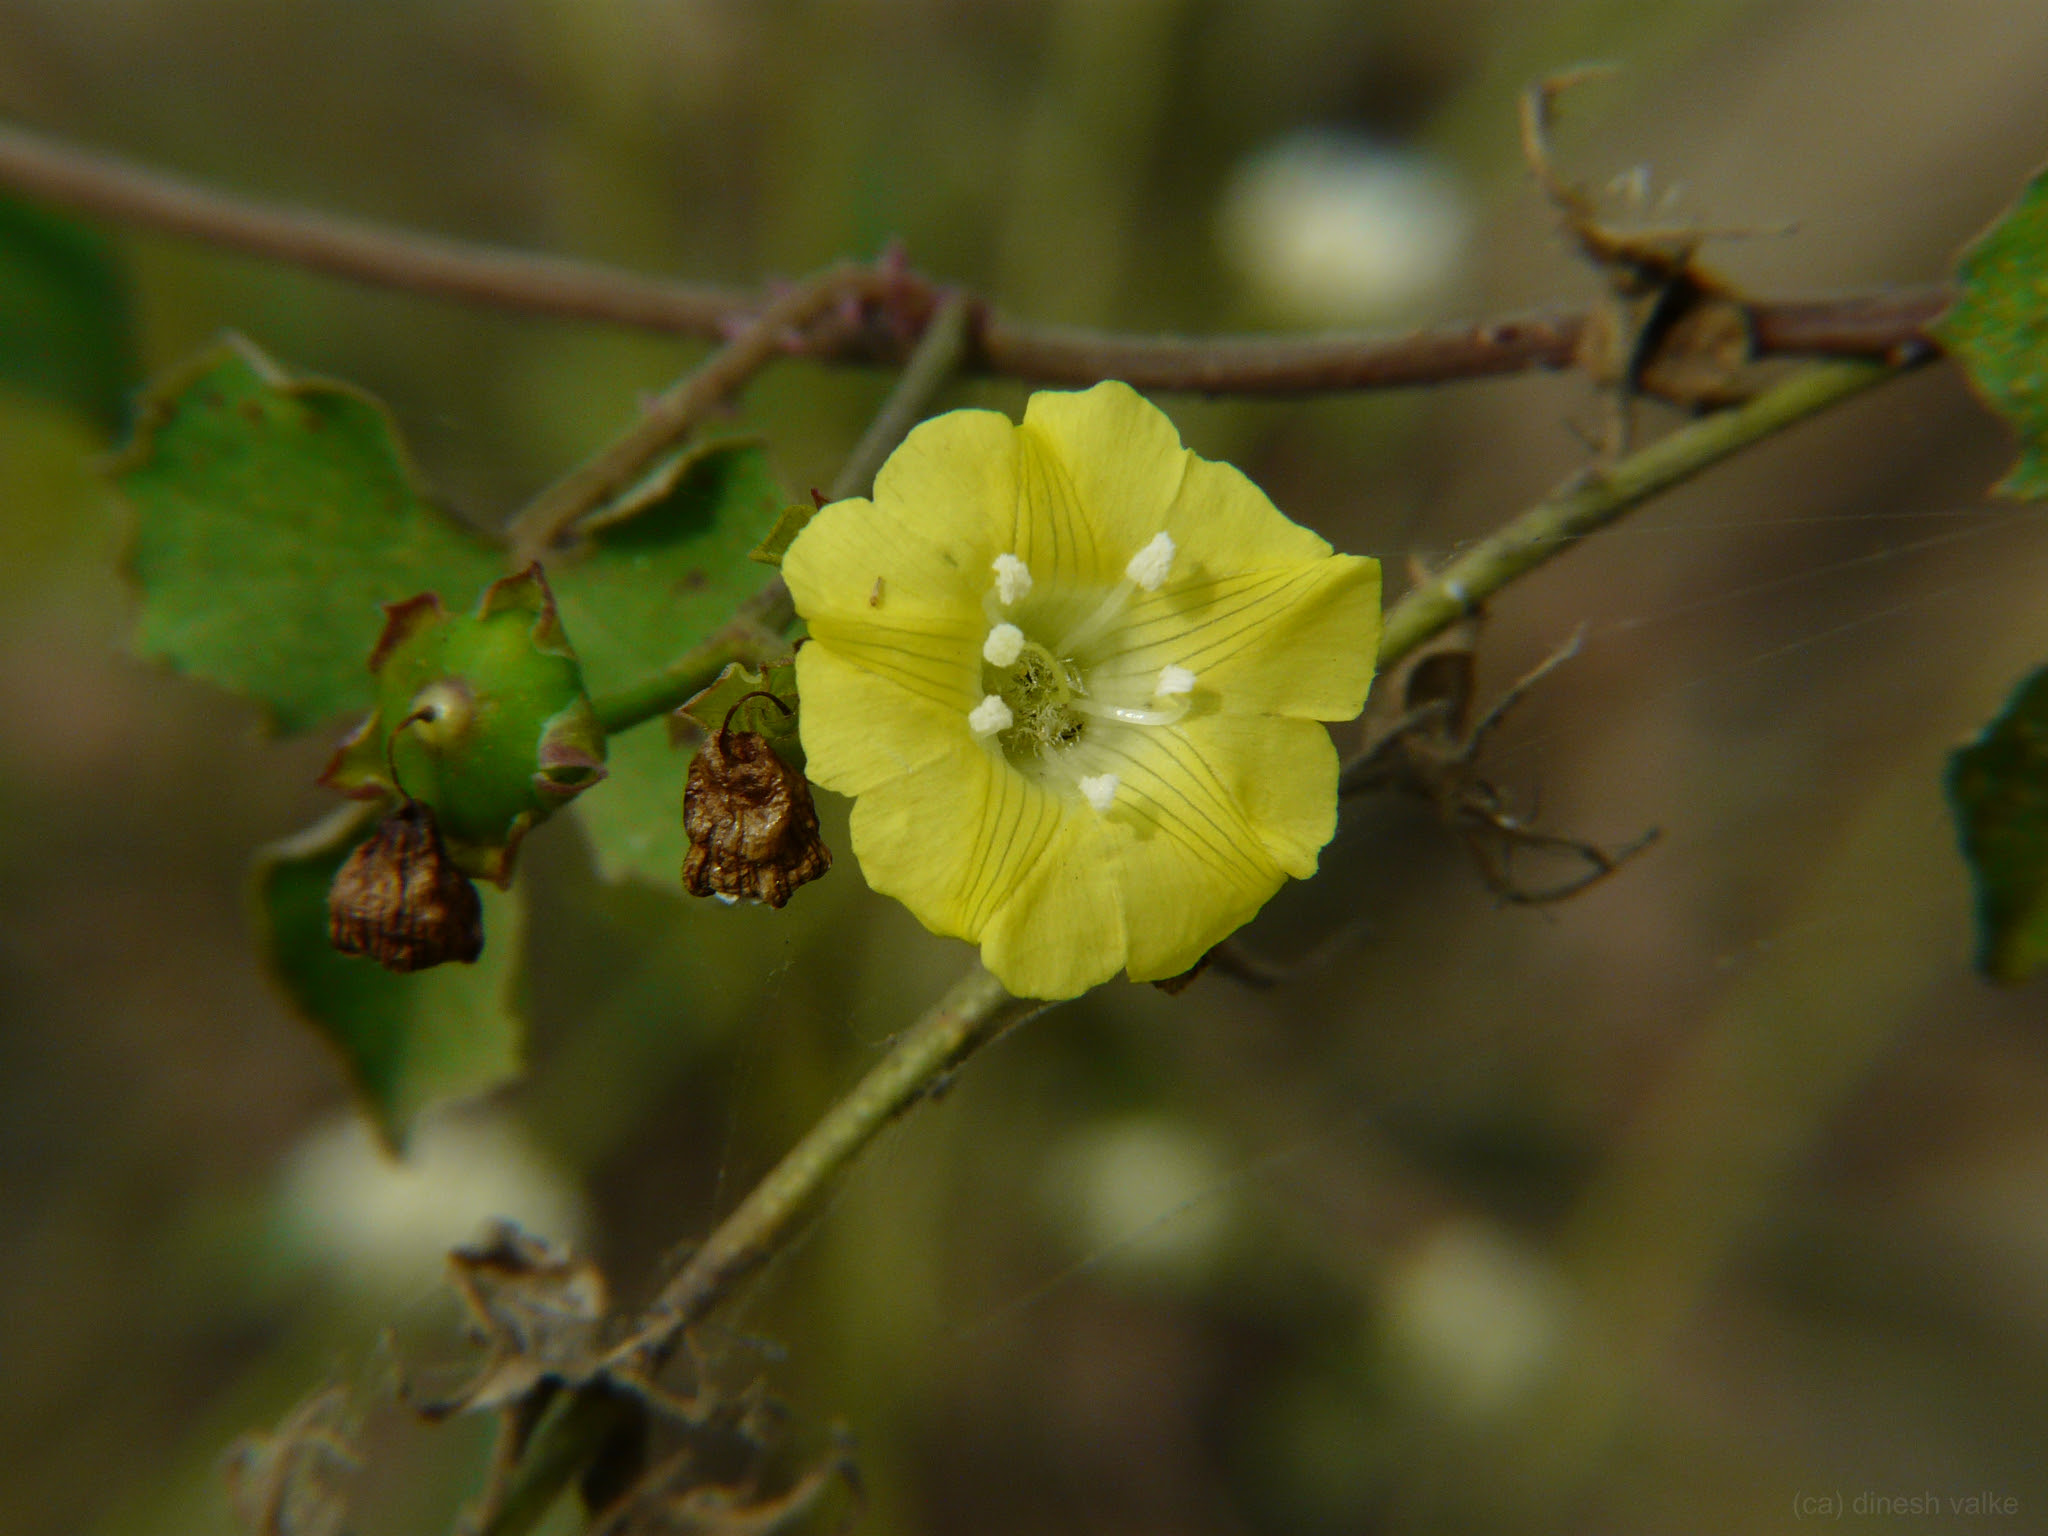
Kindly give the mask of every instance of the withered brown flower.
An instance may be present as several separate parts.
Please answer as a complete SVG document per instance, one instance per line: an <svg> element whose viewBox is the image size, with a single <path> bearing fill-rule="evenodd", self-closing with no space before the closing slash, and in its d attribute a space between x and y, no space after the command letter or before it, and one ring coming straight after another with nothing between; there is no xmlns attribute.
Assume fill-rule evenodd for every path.
<svg viewBox="0 0 2048 1536"><path fill-rule="evenodd" d="M690 766L685 795L684 825L691 844L683 872L683 884L692 895L759 900L779 909L797 886L823 875L831 866L831 853L822 841L811 793L804 775L785 764L761 733L730 730L731 710L723 725L708 738Z"/></svg>
<svg viewBox="0 0 2048 1536"><path fill-rule="evenodd" d="M409 799L383 820L374 835L356 848L338 870L329 889L330 942L343 953L368 956L392 971L413 972L451 961L473 963L483 950L481 903L472 882L456 867L443 842L430 807Z"/></svg>

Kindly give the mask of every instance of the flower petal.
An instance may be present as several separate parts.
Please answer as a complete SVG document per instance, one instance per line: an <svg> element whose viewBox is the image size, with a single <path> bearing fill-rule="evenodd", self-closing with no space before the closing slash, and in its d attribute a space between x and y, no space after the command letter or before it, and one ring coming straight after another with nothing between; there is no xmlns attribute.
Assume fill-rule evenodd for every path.
<svg viewBox="0 0 2048 1536"><path fill-rule="evenodd" d="M1284 881L1278 871L1257 887L1244 886L1219 877L1212 867L1191 856L1186 845L1164 836L1130 842L1123 859L1122 882L1129 931L1128 974L1134 983L1176 977L1193 967L1212 947L1254 917Z"/></svg>
<svg viewBox="0 0 2048 1536"><path fill-rule="evenodd" d="M1188 453L1170 420L1124 384L1106 383L1084 392L1036 394L1017 428L991 412L954 412L918 427L882 470L872 499L826 507L792 545L783 570L813 638L798 655L805 743L819 784L856 795L851 841L872 888L901 900L929 929L981 942L984 963L1015 993L1052 999L1073 996L1126 968L1137 981L1176 975L1255 913L1287 876L1311 874L1335 823L1336 752L1318 720L1354 717L1362 706L1379 645L1378 570L1286 519L1246 476ZM1022 655L1021 640L1052 647L1085 683L1088 733L1054 762L1013 765L968 722L984 701L984 665L1010 666ZM1000 591L993 565L1002 556L1023 562L1011 588ZM1084 801L1074 783L1106 789Z"/></svg>
<svg viewBox="0 0 2048 1536"><path fill-rule="evenodd" d="M1223 713L1264 713L1322 720L1351 720L1361 712L1377 659L1380 620L1378 563L1355 556L1328 556L1309 562L1251 573L1174 582L1162 592L1135 596L1113 638L1118 654L1099 664L1101 680L1112 687L1134 684L1175 665L1196 674L1196 698L1212 695Z"/></svg>
<svg viewBox="0 0 2048 1536"><path fill-rule="evenodd" d="M1192 456L1165 524L1177 545L1176 579L1256 572L1306 564L1332 554L1332 546L1317 533L1292 521L1277 509L1265 492L1233 465Z"/></svg>
<svg viewBox="0 0 2048 1536"><path fill-rule="evenodd" d="M1014 995L1052 1000L1074 997L1113 977L1124 966L1129 942L1116 860L1111 851L1116 835L1111 825L1090 811L1067 804L1056 834L982 932L982 961Z"/></svg>
<svg viewBox="0 0 2048 1536"><path fill-rule="evenodd" d="M936 707L963 716L980 700L982 625L978 612L971 617L935 614L921 619L905 617L888 621L852 621L832 616L813 620L809 650L821 645L840 659L886 681Z"/></svg>
<svg viewBox="0 0 2048 1536"><path fill-rule="evenodd" d="M980 746L968 744L962 750L861 791L850 822L855 853L871 888L902 901L932 932L973 940L981 937L993 914L1009 900L1056 840L1066 808L1058 799Z"/></svg>
<svg viewBox="0 0 2048 1536"><path fill-rule="evenodd" d="M814 641L799 648L795 658L800 701L799 728L811 781L846 795L860 795L966 750L974 750L964 715L842 658L825 645Z"/></svg>
<svg viewBox="0 0 2048 1536"><path fill-rule="evenodd" d="M1105 766L1120 777L1117 810L1110 819L1118 831L1119 879L1130 937L1129 962L1133 979L1153 979L1182 972L1209 947L1249 918L1280 885L1285 873L1239 802L1238 785L1266 764L1264 752L1247 752L1245 738L1230 729L1200 737L1181 727L1105 732L1090 744L1091 766ZM1247 717L1253 726L1276 723Z"/></svg>
<svg viewBox="0 0 2048 1536"><path fill-rule="evenodd" d="M1080 392L1037 392L1030 398L1019 433L1022 450L1020 475L1026 490L1019 517L1019 552L1036 568L1042 559L1047 570L1062 579L1109 585L1119 581L1130 558L1165 528L1193 456L1183 447L1173 421L1125 383L1111 380Z"/></svg>
<svg viewBox="0 0 2048 1536"><path fill-rule="evenodd" d="M1336 786L1340 758L1326 728L1319 721L1235 714L1190 717L1178 729L1231 798L1270 857L1289 877L1306 878L1316 871L1319 853L1336 830Z"/></svg>
<svg viewBox="0 0 2048 1536"><path fill-rule="evenodd" d="M852 498L823 507L790 545L781 568L799 611L815 626L823 618L870 624L880 620L920 621L978 610L995 554L1003 553L1018 501L1015 428L1000 412L963 409L926 421L915 428L885 463L876 480L874 500Z"/></svg>
<svg viewBox="0 0 2048 1536"><path fill-rule="evenodd" d="M847 622L870 621L882 615L930 617L979 600L968 584L971 555L959 548L963 540L934 544L912 520L895 515L876 504L857 497L822 507L793 541L783 558L782 573L797 607L813 624L821 618L838 618Z"/></svg>

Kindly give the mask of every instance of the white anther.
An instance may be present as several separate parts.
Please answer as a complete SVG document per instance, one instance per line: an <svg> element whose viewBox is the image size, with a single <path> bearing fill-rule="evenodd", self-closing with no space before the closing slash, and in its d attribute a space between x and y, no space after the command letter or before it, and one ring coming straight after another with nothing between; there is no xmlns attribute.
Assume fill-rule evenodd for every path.
<svg viewBox="0 0 2048 1536"><path fill-rule="evenodd" d="M1126 576L1147 592L1157 591L1168 578L1176 551L1174 543L1170 536L1162 530L1131 559L1126 568Z"/></svg>
<svg viewBox="0 0 2048 1536"><path fill-rule="evenodd" d="M1119 777L1114 773L1105 773L1100 775L1080 777L1078 787L1090 807L1098 813L1106 813L1113 804L1119 784Z"/></svg>
<svg viewBox="0 0 2048 1536"><path fill-rule="evenodd" d="M1025 642L1023 632L1015 624L1001 623L992 628L986 638L982 651L985 661L999 668L1008 668L1019 658Z"/></svg>
<svg viewBox="0 0 2048 1536"><path fill-rule="evenodd" d="M991 564L996 577L995 588L1000 601L1005 607L1015 603L1031 592L1033 580L1027 565L1015 554L1001 554Z"/></svg>
<svg viewBox="0 0 2048 1536"><path fill-rule="evenodd" d="M1000 696L992 694L986 696L969 714L968 718L971 729L975 735L983 737L994 735L1009 728L1014 722L1013 712Z"/></svg>
<svg viewBox="0 0 2048 1536"><path fill-rule="evenodd" d="M1158 697L1191 694L1196 682L1196 675L1189 669L1175 665L1168 665L1160 674L1154 692Z"/></svg>

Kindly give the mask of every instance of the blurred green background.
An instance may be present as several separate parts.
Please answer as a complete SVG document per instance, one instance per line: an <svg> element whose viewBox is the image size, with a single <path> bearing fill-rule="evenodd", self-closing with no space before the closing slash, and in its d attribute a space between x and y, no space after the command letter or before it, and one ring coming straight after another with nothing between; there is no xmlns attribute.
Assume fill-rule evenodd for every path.
<svg viewBox="0 0 2048 1536"><path fill-rule="evenodd" d="M1997 1496L2018 1512L1919 1528L2040 1528L2048 1496L2048 1049L2040 988L2000 994L1971 974L1968 893L1937 788L1942 758L2048 650L2048 536L2033 511L1982 502L2010 447L1952 373L1935 369L1804 428L1669 498L1499 600L1481 645L1482 691L1497 691L1584 623L1586 648L1511 719L1487 772L1549 826L1618 844L1654 824L1662 842L1606 885L1553 909L1505 908L1478 885L1465 850L1413 806L1356 806L1315 881L1285 893L1245 940L1299 974L1266 993L1211 975L1179 999L1118 983L1004 1041L870 1155L823 1220L725 1315L716 1347L768 1377L801 1443L852 1427L876 1533L1789 1530L1802 1499ZM1715 269L1763 294L1933 280L2048 150L2048 10L2027 0L1064 0L584 0L418 3L0 0L0 107L10 118L253 195L691 278L753 284L901 241L915 265L1033 319L1181 331L1414 322L1589 300L1594 282L1562 252L1515 156L1513 98L1532 77L1595 57L1627 67L1566 102L1565 162L1596 183L1644 164L1680 219L1762 233L1715 244ZM332 737L265 742L239 703L124 658L119 521L92 469L105 429L19 391L0 395L0 1294L0 1528L15 1533L225 1531L222 1450L329 1379L377 1387L384 1325L451 1357L435 1254L497 1209L586 1244L637 1299L968 959L865 890L851 857L779 915L597 884L568 825L533 840L532 1075L519 1089L428 1126L411 1168L383 1166L352 1127L338 1073L257 974L239 912L247 854L328 808L313 780ZM291 366L354 380L392 403L431 482L466 516L493 521L606 436L704 348L367 291L153 236L116 234L148 371L235 327ZM1398 573L1492 527L1579 467L1600 408L1576 379L1530 378L1375 399L1166 403L1197 450L1240 463L1293 516ZM793 363L760 379L743 405L791 492L827 482L889 381ZM477 1428L409 1429L393 1414L374 1428L353 1530L444 1528L480 1470ZM1021 388L976 382L950 398L1018 409Z"/></svg>

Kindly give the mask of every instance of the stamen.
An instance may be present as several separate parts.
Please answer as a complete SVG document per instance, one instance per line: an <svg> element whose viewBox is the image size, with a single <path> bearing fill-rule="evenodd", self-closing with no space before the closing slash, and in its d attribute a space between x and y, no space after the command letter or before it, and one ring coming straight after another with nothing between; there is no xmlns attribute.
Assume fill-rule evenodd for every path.
<svg viewBox="0 0 2048 1536"><path fill-rule="evenodd" d="M1158 534L1131 559L1126 568L1126 577L1148 592L1157 591L1168 579L1177 548L1169 535L1163 531Z"/></svg>
<svg viewBox="0 0 2048 1536"><path fill-rule="evenodd" d="M1114 773L1105 773L1100 775L1080 777L1078 787L1089 806L1099 814L1108 812L1112 807L1119 784L1119 777Z"/></svg>
<svg viewBox="0 0 2048 1536"><path fill-rule="evenodd" d="M1033 579L1027 566L1017 555L1005 553L996 557L991 566L995 574L995 590L1003 606L1011 606L1032 591Z"/></svg>
<svg viewBox="0 0 2048 1536"><path fill-rule="evenodd" d="M990 630L982 649L983 660L999 668L1007 668L1017 661L1023 650L1025 638L1020 628L1011 623L999 623Z"/></svg>
<svg viewBox="0 0 2048 1536"><path fill-rule="evenodd" d="M1191 694L1196 682L1196 676L1191 670L1175 665L1169 665L1161 671L1155 690L1156 696L1169 696Z"/></svg>
<svg viewBox="0 0 2048 1536"><path fill-rule="evenodd" d="M1171 725L1183 718L1188 711L1189 701L1183 697L1168 699L1161 708L1145 708L1109 703L1086 697L1076 697L1071 706L1082 713L1095 718L1129 725L1152 726Z"/></svg>
<svg viewBox="0 0 2048 1536"><path fill-rule="evenodd" d="M970 729L978 737L992 736L1010 728L1014 723L1014 715L1008 704L999 695L989 694L968 715Z"/></svg>
<svg viewBox="0 0 2048 1536"><path fill-rule="evenodd" d="M1125 576L1078 627L1063 637L1056 648L1059 654L1071 657L1076 650L1097 638L1121 617L1134 591L1140 588L1148 592L1157 591L1167 580L1176 551L1170 535L1161 531L1127 563Z"/></svg>
<svg viewBox="0 0 2048 1536"><path fill-rule="evenodd" d="M1090 615L1060 640L1055 648L1061 656L1072 657L1076 650L1090 642L1111 626L1121 616L1134 589L1133 581L1127 579L1117 584Z"/></svg>

